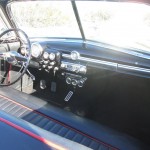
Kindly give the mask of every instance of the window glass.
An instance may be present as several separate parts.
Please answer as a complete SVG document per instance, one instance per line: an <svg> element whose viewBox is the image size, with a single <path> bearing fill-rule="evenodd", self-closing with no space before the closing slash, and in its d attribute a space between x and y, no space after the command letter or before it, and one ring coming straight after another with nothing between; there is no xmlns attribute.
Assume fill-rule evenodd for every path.
<svg viewBox="0 0 150 150"><path fill-rule="evenodd" d="M76 1L77 5L86 38L89 39L111 44L123 47L128 47L132 48L145 49L149 50L150 48L150 6L144 4L138 3L113 2L88 1Z"/></svg>
<svg viewBox="0 0 150 150"><path fill-rule="evenodd" d="M116 2L100 1L94 1L75 1L85 36L85 39L95 41L127 48L133 48L139 50L143 50L150 51L150 6L145 4L139 3ZM72 9L71 1L25 1L21 2L13 2L11 5L11 9L15 22L19 28L23 29L27 33L29 37L54 37L81 38L81 34L78 25L73 8Z"/></svg>
<svg viewBox="0 0 150 150"><path fill-rule="evenodd" d="M0 18L0 34L6 30L7 29L6 26L3 21L1 17Z"/></svg>
<svg viewBox="0 0 150 150"><path fill-rule="evenodd" d="M70 1L30 1L26 2L15 2L11 4L11 8L16 24L17 22L18 27L22 29L26 32L27 32L28 36L33 37L77 37L75 38L81 37L81 36L73 11Z"/></svg>

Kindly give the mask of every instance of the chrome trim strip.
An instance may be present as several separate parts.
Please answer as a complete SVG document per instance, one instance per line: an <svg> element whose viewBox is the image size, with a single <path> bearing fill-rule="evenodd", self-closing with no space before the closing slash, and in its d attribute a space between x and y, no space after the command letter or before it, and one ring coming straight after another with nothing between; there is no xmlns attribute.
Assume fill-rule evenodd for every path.
<svg viewBox="0 0 150 150"><path fill-rule="evenodd" d="M79 59L77 60L82 61L89 63L88 62L99 64L113 67L117 68L117 63L116 63L105 61L94 59L83 57L79 57ZM71 59L71 56L67 54L62 54L63 59L64 58Z"/></svg>
<svg viewBox="0 0 150 150"><path fill-rule="evenodd" d="M118 72L121 72L126 71L126 73L130 73L138 75L146 75L150 76L150 69L149 69L138 67L126 65L116 63L105 61L94 59L83 57L81 57L77 60L82 61L89 63L99 64L100 66L97 67L102 68L114 70ZM63 59L64 58L71 59L70 55L68 54L62 54Z"/></svg>
<svg viewBox="0 0 150 150"><path fill-rule="evenodd" d="M150 69L142 68L141 67L137 67L126 65L118 64L118 71L120 69L129 70L129 71L137 73L137 72L140 73L146 73L150 74Z"/></svg>

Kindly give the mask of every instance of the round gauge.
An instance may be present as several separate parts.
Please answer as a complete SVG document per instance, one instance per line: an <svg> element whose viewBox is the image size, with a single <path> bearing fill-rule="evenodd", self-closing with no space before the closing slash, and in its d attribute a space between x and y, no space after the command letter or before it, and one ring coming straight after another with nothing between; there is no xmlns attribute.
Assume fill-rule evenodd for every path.
<svg viewBox="0 0 150 150"><path fill-rule="evenodd" d="M55 58L55 53L50 53L49 55L49 59L52 60L56 59Z"/></svg>
<svg viewBox="0 0 150 150"><path fill-rule="evenodd" d="M76 60L79 59L80 55L77 51L72 51L71 54L71 58L72 60Z"/></svg>
<svg viewBox="0 0 150 150"><path fill-rule="evenodd" d="M31 46L31 51L32 57L37 58L39 58L41 55L43 51L43 50L42 46L38 43L33 43Z"/></svg>
<svg viewBox="0 0 150 150"><path fill-rule="evenodd" d="M44 52L43 57L44 59L48 59L49 57L49 53L48 52Z"/></svg>

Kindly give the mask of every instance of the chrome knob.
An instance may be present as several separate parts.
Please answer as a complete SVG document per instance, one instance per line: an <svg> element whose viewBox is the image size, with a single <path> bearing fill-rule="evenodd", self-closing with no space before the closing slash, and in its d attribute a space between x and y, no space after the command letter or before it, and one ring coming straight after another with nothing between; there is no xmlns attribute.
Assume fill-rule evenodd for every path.
<svg viewBox="0 0 150 150"><path fill-rule="evenodd" d="M82 66L81 68L80 66L79 72L83 74L86 74L87 70L88 69L84 66Z"/></svg>
<svg viewBox="0 0 150 150"><path fill-rule="evenodd" d="M53 66L48 66L48 68L49 70L53 68Z"/></svg>
<svg viewBox="0 0 150 150"><path fill-rule="evenodd" d="M79 83L78 82L76 79L72 79L72 85L75 86Z"/></svg>
<svg viewBox="0 0 150 150"><path fill-rule="evenodd" d="M42 63L47 64L48 64L49 61L45 61Z"/></svg>
<svg viewBox="0 0 150 150"><path fill-rule="evenodd" d="M53 62L50 62L50 65L54 66L55 64L54 60Z"/></svg>
<svg viewBox="0 0 150 150"><path fill-rule="evenodd" d="M80 87L83 87L85 81L81 79L78 83L79 88Z"/></svg>
<svg viewBox="0 0 150 150"><path fill-rule="evenodd" d="M79 59L80 55L79 52L75 51L72 51L71 54L71 58L72 60L76 60Z"/></svg>
<svg viewBox="0 0 150 150"><path fill-rule="evenodd" d="M43 68L46 68L46 65L42 65Z"/></svg>
<svg viewBox="0 0 150 150"><path fill-rule="evenodd" d="M67 65L62 63L60 67L63 68L67 68Z"/></svg>
<svg viewBox="0 0 150 150"><path fill-rule="evenodd" d="M69 84L71 84L72 79L69 77L66 78L66 83Z"/></svg>

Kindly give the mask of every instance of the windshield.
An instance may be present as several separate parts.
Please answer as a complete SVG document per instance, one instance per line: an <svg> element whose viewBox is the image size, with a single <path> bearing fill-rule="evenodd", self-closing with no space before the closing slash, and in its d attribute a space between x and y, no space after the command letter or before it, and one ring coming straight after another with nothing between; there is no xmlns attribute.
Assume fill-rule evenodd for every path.
<svg viewBox="0 0 150 150"><path fill-rule="evenodd" d="M22 29L27 33L29 37L66 37L81 38L81 36L75 17L71 4L69 1L35 1L30 1L26 2L15 2L11 5L11 9L16 23L18 27Z"/></svg>
<svg viewBox="0 0 150 150"><path fill-rule="evenodd" d="M0 13L1 15L0 15L0 34L6 30L7 30L7 27L6 24L5 24L3 19L4 19L4 16L2 17L3 12L2 11L0 7ZM2 19L3 18L3 19Z"/></svg>
<svg viewBox="0 0 150 150"><path fill-rule="evenodd" d="M42 37L77 38L83 38L81 30L83 31L86 40L90 40L127 48L132 48L140 50L150 51L150 6L145 4L137 3L118 2L86 1L76 1L76 6L77 10L75 10L71 2L72 1L30 1L26 2L15 2L11 4L11 11L17 26L22 29L27 33L29 37Z"/></svg>

